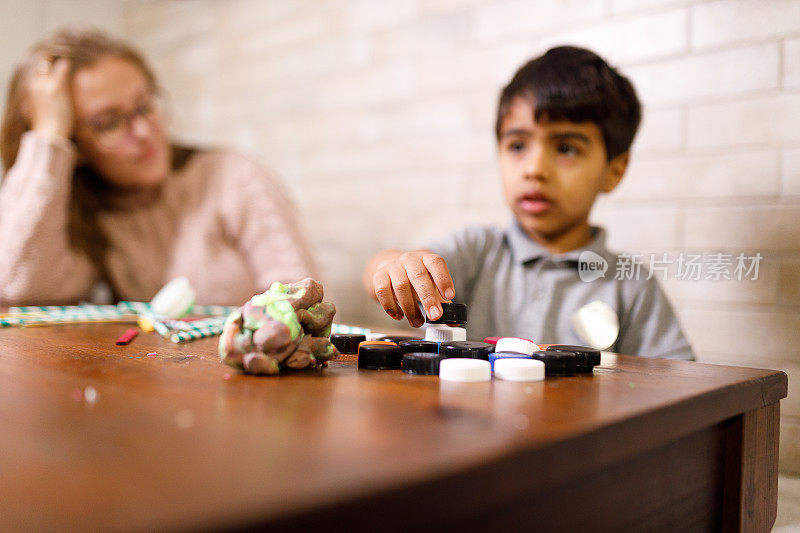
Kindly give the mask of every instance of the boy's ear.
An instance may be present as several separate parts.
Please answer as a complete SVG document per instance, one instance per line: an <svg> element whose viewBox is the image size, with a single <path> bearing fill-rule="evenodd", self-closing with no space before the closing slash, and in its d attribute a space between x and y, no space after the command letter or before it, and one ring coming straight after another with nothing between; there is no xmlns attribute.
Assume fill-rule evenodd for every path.
<svg viewBox="0 0 800 533"><path fill-rule="evenodd" d="M614 190L620 182L627 168L630 157L630 152L625 152L615 157L608 163L602 187L603 192L608 193Z"/></svg>

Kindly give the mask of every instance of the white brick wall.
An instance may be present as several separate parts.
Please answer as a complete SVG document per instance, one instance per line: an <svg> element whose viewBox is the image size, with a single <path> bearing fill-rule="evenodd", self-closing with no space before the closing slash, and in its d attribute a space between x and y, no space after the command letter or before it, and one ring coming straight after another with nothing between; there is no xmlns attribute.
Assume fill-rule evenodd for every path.
<svg viewBox="0 0 800 533"><path fill-rule="evenodd" d="M126 1L124 29L148 53L174 99L174 129L182 138L245 148L283 176L298 202L340 310L340 321L392 325L360 291L360 270L372 253L386 246L413 246L467 222L504 223L510 218L499 187L492 129L498 91L522 62L557 43L589 45L619 66L636 84L645 107L644 123L634 146L631 169L618 190L599 201L592 218L608 227L611 245L623 250L763 253L758 281L684 282L671 279L664 284L702 361L779 368L790 374L790 397L783 405L782 468L800 473L800 390L800 150L800 0L400 0L393 2L358 0L230 0L158 1ZM313 215L321 210L328 216L324 221Z"/></svg>

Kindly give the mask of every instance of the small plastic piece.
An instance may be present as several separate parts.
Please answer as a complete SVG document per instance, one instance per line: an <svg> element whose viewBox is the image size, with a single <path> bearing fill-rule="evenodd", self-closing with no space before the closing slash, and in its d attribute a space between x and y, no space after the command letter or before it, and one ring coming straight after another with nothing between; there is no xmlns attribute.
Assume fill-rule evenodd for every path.
<svg viewBox="0 0 800 533"><path fill-rule="evenodd" d="M360 343L358 350L358 367L364 369L378 370L389 369L397 369L401 368L402 358L402 352L397 344L389 342L373 341L369 341Z"/></svg>
<svg viewBox="0 0 800 533"><path fill-rule="evenodd" d="M555 377L574 376L577 371L577 357L574 352L550 350L538 351L532 354L532 358L542 361L545 365L546 373L547 377Z"/></svg>
<svg viewBox="0 0 800 533"><path fill-rule="evenodd" d="M485 338L484 338L483 342L493 345L496 345L497 341L503 337L487 337Z"/></svg>
<svg viewBox="0 0 800 533"><path fill-rule="evenodd" d="M530 340L514 337L503 337L496 342L495 351L500 352L516 352L528 354L531 354L539 350L539 346Z"/></svg>
<svg viewBox="0 0 800 533"><path fill-rule="evenodd" d="M452 358L450 359L443 359L440 361L439 372L440 379L449 381L468 382L482 382L491 380L491 366L489 362L478 359L468 359Z"/></svg>
<svg viewBox="0 0 800 533"><path fill-rule="evenodd" d="M130 328L123 333L116 341L116 345L126 345L130 343L138 334L138 329L134 328Z"/></svg>
<svg viewBox="0 0 800 533"><path fill-rule="evenodd" d="M420 352L435 353L439 353L439 344L435 342L423 340L400 340L398 345L404 353Z"/></svg>
<svg viewBox="0 0 800 533"><path fill-rule="evenodd" d="M513 358L530 359L531 355L525 353L515 352L507 352L496 352L489 354L489 361L492 368L494 370L494 365L497 360L509 358Z"/></svg>
<svg viewBox="0 0 800 533"><path fill-rule="evenodd" d="M439 353L445 358L470 358L488 360L490 355L494 350L494 346L488 343L471 341L454 341L450 342L442 342L439 346Z"/></svg>
<svg viewBox="0 0 800 533"><path fill-rule="evenodd" d="M402 367L403 371L410 374L423 375L438 375L440 363L442 356L436 353L424 352L410 352L404 354L402 360Z"/></svg>
<svg viewBox="0 0 800 533"><path fill-rule="evenodd" d="M542 361L531 359L513 358L497 359L494 365L494 377L509 381L541 381L545 379L545 365Z"/></svg>
<svg viewBox="0 0 800 533"><path fill-rule="evenodd" d="M588 347L573 345L564 345L552 344L544 348L548 351L566 351L575 353L577 357L577 372L582 373L589 373L593 372L593 368L601 364L601 351Z"/></svg>
<svg viewBox="0 0 800 533"><path fill-rule="evenodd" d="M151 310L158 315L169 318L179 318L187 314L194 303L195 297L195 293L186 277L179 277L172 280L159 290L150 303Z"/></svg>
<svg viewBox="0 0 800 533"><path fill-rule="evenodd" d="M357 354L358 350L359 344L367 340L365 335L361 334L330 334L330 340L331 342L341 354Z"/></svg>
<svg viewBox="0 0 800 533"><path fill-rule="evenodd" d="M425 340L437 342L466 341L466 329L459 327L452 327L445 325L430 325L426 330Z"/></svg>
<svg viewBox="0 0 800 533"><path fill-rule="evenodd" d="M432 324L462 325L467 323L467 305L459 303L443 302L441 303L442 311L442 316L435 320L430 320L425 313L427 323Z"/></svg>
<svg viewBox="0 0 800 533"><path fill-rule="evenodd" d="M380 337L372 340L386 341L398 343L401 341L410 340L420 340L420 337L415 336L399 335L384 335Z"/></svg>

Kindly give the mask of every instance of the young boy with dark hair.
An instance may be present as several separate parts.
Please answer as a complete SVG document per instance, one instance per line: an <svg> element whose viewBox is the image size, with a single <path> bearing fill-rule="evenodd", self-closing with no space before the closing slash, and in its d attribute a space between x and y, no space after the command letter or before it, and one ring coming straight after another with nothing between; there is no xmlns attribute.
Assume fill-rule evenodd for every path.
<svg viewBox="0 0 800 533"><path fill-rule="evenodd" d="M468 339L480 340L487 336L519 336L541 343L582 344L633 355L689 359L694 358L671 307L654 278L649 279L644 268L641 276L614 276L620 257L606 249L604 229L590 226L589 214L598 194L613 191L627 170L630 147L642 116L640 105L632 84L594 52L580 48L565 46L552 49L522 66L500 95L495 131L497 136L501 177L505 195L515 219L508 228L469 226L418 251L385 250L374 257L364 271L364 287L396 321L404 317L417 328L425 321L416 302L420 302L432 320L441 316L441 301L454 300L469 305ZM609 269L601 277L579 275L584 264L603 265Z"/></svg>

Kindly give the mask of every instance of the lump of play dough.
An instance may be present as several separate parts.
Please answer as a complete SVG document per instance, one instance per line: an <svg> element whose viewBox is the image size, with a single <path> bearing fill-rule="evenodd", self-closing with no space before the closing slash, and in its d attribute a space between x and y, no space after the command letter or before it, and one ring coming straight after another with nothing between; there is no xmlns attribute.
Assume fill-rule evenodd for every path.
<svg viewBox="0 0 800 533"><path fill-rule="evenodd" d="M286 285L275 281L266 293L257 295L227 318L219 344L219 351L222 361L247 373L272 375L280 373L282 369L301 370L325 365L328 360L338 357L339 353L328 338L336 308L331 302L323 302L323 286L309 277L298 282Z"/></svg>

